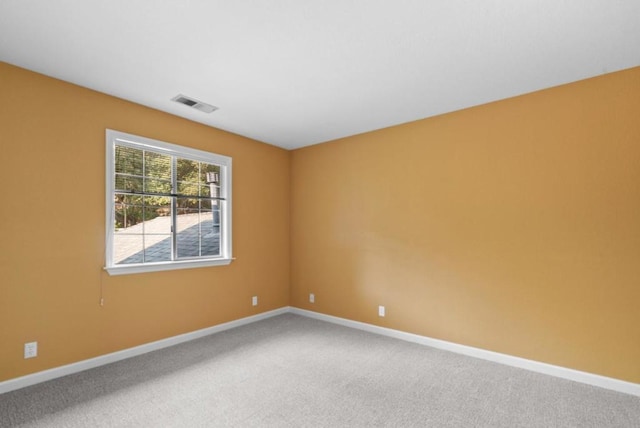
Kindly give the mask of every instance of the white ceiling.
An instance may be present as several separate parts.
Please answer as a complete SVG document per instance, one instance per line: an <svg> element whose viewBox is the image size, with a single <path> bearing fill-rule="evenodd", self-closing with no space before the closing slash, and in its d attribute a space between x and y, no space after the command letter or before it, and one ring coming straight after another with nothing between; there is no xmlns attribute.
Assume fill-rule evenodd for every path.
<svg viewBox="0 0 640 428"><path fill-rule="evenodd" d="M318 143L469 107L622 69L640 65L640 0L629 0L165 0L0 0L0 60L86 87L287 149ZM169 100L180 92L220 108L209 115Z"/></svg>

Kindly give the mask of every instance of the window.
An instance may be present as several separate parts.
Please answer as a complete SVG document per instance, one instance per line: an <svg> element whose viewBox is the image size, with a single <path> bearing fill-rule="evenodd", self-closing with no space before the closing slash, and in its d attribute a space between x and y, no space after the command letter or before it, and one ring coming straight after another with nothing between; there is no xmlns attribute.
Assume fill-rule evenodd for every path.
<svg viewBox="0 0 640 428"><path fill-rule="evenodd" d="M231 158L133 135L107 130L106 135L107 157L106 190L107 222L106 269L111 274L132 273L229 264L231 259Z"/></svg>

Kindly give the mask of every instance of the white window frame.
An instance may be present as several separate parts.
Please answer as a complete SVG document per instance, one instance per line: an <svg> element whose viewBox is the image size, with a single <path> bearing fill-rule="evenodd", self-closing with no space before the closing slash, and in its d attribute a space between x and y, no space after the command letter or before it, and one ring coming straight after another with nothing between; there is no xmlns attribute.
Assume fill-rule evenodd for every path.
<svg viewBox="0 0 640 428"><path fill-rule="evenodd" d="M233 259L232 254L231 200L232 196L232 159L229 157L165 142L112 130L106 129L106 264L105 269L111 275L129 274L191 268L226 265L230 264ZM220 210L220 256L192 259L117 265L113 262L115 211L114 203L115 149L116 144L138 147L146 147L154 151L183 158L219 165L220 169L221 196L225 201Z"/></svg>

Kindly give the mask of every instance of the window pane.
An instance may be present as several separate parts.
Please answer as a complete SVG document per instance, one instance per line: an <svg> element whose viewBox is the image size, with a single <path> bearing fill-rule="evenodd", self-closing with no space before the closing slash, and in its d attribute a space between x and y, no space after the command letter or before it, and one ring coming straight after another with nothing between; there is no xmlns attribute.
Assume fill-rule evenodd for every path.
<svg viewBox="0 0 640 428"><path fill-rule="evenodd" d="M145 151L144 156L144 191L148 193L171 193L171 156L161 154L153 152Z"/></svg>
<svg viewBox="0 0 640 428"><path fill-rule="evenodd" d="M171 242L171 234L145 234L144 239L144 262L146 263L168 261L172 261Z"/></svg>
<svg viewBox="0 0 640 428"><path fill-rule="evenodd" d="M116 173L114 187L116 191L129 191L142 192L143 188L143 177L120 173Z"/></svg>
<svg viewBox="0 0 640 428"><path fill-rule="evenodd" d="M125 233L118 232L114 234L114 250L113 259L115 264L120 264L143 263L143 239L142 235L129 235Z"/></svg>
<svg viewBox="0 0 640 428"><path fill-rule="evenodd" d="M213 228L213 216L211 212L195 209L190 209L189 211L177 216L177 254L178 258L184 258L204 256L214 256L220 254L219 235Z"/></svg>
<svg viewBox="0 0 640 428"><path fill-rule="evenodd" d="M219 234L209 233L211 234L204 234L201 243L201 256L220 256L220 239Z"/></svg>
<svg viewBox="0 0 640 428"><path fill-rule="evenodd" d="M196 198L176 198L176 203L177 215L186 214L197 212L200 206L200 200Z"/></svg>
<svg viewBox="0 0 640 428"><path fill-rule="evenodd" d="M199 187L197 183L190 182L180 181L177 183L178 187L178 194L184 195L188 195L199 196L200 186Z"/></svg>
<svg viewBox="0 0 640 428"><path fill-rule="evenodd" d="M152 234L171 234L171 212L170 197L165 197L143 196L144 207L144 227L143 232L145 235Z"/></svg>
<svg viewBox="0 0 640 428"><path fill-rule="evenodd" d="M221 220L220 214L220 210L218 209L213 209L211 215L212 213L212 229L215 233L219 233L220 229L220 218Z"/></svg>
<svg viewBox="0 0 640 428"><path fill-rule="evenodd" d="M190 257L198 257L200 254L199 250L200 242L200 216L197 210L183 210L181 214L176 216L176 223L177 237L176 241L177 245L177 255L179 258Z"/></svg>
<svg viewBox="0 0 640 428"><path fill-rule="evenodd" d="M115 225L116 230L124 229L126 228L131 230L127 233L171 233L170 220L148 223L158 217L166 217L171 215L170 197L143 196L115 193L114 199ZM148 228L152 228L154 232L149 232ZM135 230L130 228L139 225ZM147 226L142 225L143 222L147 222ZM161 226L162 230L158 230Z"/></svg>
<svg viewBox="0 0 640 428"><path fill-rule="evenodd" d="M200 170L201 170L199 183L207 184L213 183L218 185L220 181L220 166L212 164L205 163L201 163Z"/></svg>
<svg viewBox="0 0 640 428"><path fill-rule="evenodd" d="M219 189L220 173L220 166L181 158L177 158L177 173L176 177L178 182L178 193L182 194L191 195L207 196L211 194L211 188ZM215 196L219 196L219 190L217 190Z"/></svg>
<svg viewBox="0 0 640 428"><path fill-rule="evenodd" d="M195 183L195 184L199 183L200 166L200 162L192 160L181 158L177 158L176 165L177 169L176 173L176 177L177 181Z"/></svg>
<svg viewBox="0 0 640 428"><path fill-rule="evenodd" d="M144 174L146 177L162 179L169 182L171 181L171 156L149 151L144 151L144 163L145 169Z"/></svg>
<svg viewBox="0 0 640 428"><path fill-rule="evenodd" d="M159 193L166 194L171 193L171 181L162 179L156 179L145 177L144 184L144 189L145 193Z"/></svg>
<svg viewBox="0 0 640 428"><path fill-rule="evenodd" d="M133 148L124 146L116 145L115 150L115 172L120 173L139 176L143 176L143 150Z"/></svg>
<svg viewBox="0 0 640 428"><path fill-rule="evenodd" d="M144 230L144 241L145 255L144 260L146 263L153 262L170 261L172 258L171 244L172 234L171 201L169 197L144 196L145 219L143 224Z"/></svg>
<svg viewBox="0 0 640 428"><path fill-rule="evenodd" d="M142 233L142 226L139 226L135 229L131 229L143 221L144 206L142 197L141 196L116 193L114 197L115 201L114 205L115 217L115 229L119 230L127 228L131 230L128 233Z"/></svg>
<svg viewBox="0 0 640 428"><path fill-rule="evenodd" d="M115 193L116 201L114 205L115 213L114 258L115 263L125 264L136 263L166 261L171 261L171 211L170 198L164 197L143 196Z"/></svg>
<svg viewBox="0 0 640 428"><path fill-rule="evenodd" d="M201 209L210 211L212 208L212 201L209 199L201 199L200 202L200 207ZM217 203L217 201L213 201L213 203Z"/></svg>
<svg viewBox="0 0 640 428"><path fill-rule="evenodd" d="M121 232L114 235L114 260L115 264L125 264L159 262L171 260L171 234L157 235L135 235Z"/></svg>

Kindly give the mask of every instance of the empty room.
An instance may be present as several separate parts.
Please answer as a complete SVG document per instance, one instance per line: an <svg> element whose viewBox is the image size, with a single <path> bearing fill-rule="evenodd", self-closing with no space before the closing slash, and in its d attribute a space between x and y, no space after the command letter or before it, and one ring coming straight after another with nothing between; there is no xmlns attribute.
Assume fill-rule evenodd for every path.
<svg viewBox="0 0 640 428"><path fill-rule="evenodd" d="M4 196L0 218L0 427L640 427L640 2L633 0L550 1L462 0L87 1L5 0L0 3L0 174Z"/></svg>

